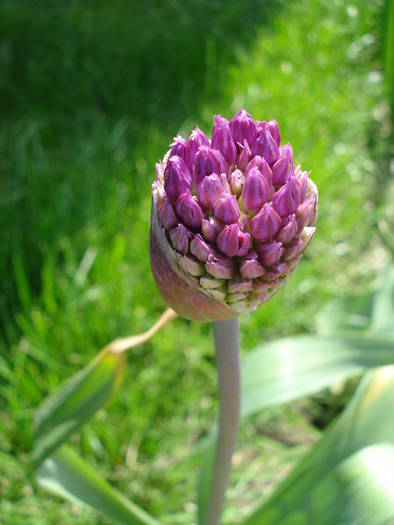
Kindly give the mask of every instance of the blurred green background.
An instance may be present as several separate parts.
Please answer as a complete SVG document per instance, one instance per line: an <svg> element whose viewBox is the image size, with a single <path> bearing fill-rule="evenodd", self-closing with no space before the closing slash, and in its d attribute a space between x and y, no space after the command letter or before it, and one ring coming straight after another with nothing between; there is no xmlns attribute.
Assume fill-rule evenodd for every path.
<svg viewBox="0 0 394 525"><path fill-rule="evenodd" d="M381 0L208 1L54 0L2 0L0 7L0 367L0 522L12 525L88 525L108 523L91 512L56 499L37 489L26 467L32 446L32 416L41 399L84 365L113 338L146 330L165 308L150 272L148 253L150 191L156 161L162 157L175 133L187 134L196 123L208 133L215 112L229 118L243 106L257 119L277 118L284 142L292 142L296 161L311 171L320 193L318 234L288 285L259 311L241 320L244 353L263 340L314 329L315 313L332 296L360 291L371 285L389 258L375 226L394 196L390 159L390 84L385 71L385 3ZM145 346L130 355L126 381L118 397L73 439L75 447L111 482L166 524L193 524L195 519L195 485L202 452L201 439L208 431L216 413L216 380L210 327L178 320ZM245 515L287 472L341 406L343 393L332 402L320 397L262 413L243 428L236 456L227 520Z"/></svg>

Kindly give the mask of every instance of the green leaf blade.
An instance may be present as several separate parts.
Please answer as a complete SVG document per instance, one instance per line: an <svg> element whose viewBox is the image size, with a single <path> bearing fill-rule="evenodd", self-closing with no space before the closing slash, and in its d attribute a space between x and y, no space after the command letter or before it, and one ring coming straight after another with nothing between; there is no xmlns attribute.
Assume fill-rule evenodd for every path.
<svg viewBox="0 0 394 525"><path fill-rule="evenodd" d="M156 520L128 500L97 475L96 471L86 463L74 452L68 446L62 446L51 456L46 458L36 473L37 483L53 494L90 507L105 516L123 525L161 525Z"/></svg>
<svg viewBox="0 0 394 525"><path fill-rule="evenodd" d="M37 412L35 423L35 444L33 452L33 462L37 465L48 456L87 421L111 398L122 382L127 357L125 353L103 350L92 362L63 385L59 389L55 394L45 400Z"/></svg>
<svg viewBox="0 0 394 525"><path fill-rule="evenodd" d="M269 406L292 401L330 386L338 381L356 375L365 370L394 363L394 339L389 338L385 339L368 337L362 337L355 335L345 335L341 336L301 336L273 341L266 344L249 353L243 363L243 369L242 416L245 417Z"/></svg>
<svg viewBox="0 0 394 525"><path fill-rule="evenodd" d="M283 482L265 504L260 507L245 521L243 525L287 525L299 523L315 523L318 515L322 516L317 522L323 525L336 525L340 523L359 523L363 525L379 525L394 515L394 499L392 487L394 459L394 420L392 416L392 407L394 403L394 367L385 367L372 374L366 374L350 404L322 439Z"/></svg>

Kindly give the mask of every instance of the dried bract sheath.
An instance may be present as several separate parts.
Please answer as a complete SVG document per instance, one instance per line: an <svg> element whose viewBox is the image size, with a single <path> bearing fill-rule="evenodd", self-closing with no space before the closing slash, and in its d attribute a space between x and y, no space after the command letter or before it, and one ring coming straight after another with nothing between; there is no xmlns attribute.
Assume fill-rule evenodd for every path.
<svg viewBox="0 0 394 525"><path fill-rule="evenodd" d="M153 185L150 236L150 254L152 271L161 294L170 307L185 318L205 322L228 319L257 308L271 298L288 279L315 233L318 195L316 187L307 173L298 165L294 168L293 151L290 144L281 145L281 134L276 120L256 121L245 110L241 110L229 121L215 114L211 142L197 126L188 139L176 137L164 159L156 165L156 179Z"/></svg>

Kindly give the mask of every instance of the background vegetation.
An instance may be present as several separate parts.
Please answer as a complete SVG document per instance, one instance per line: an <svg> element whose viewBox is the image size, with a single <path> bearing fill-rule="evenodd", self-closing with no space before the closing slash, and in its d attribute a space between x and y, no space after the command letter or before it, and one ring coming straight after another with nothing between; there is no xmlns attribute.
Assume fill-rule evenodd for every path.
<svg viewBox="0 0 394 525"><path fill-rule="evenodd" d="M310 170L321 194L318 234L290 282L270 303L249 317L242 317L242 340L244 353L263 340L313 330L316 311L333 295L359 291L371 285L389 258L373 225L394 196L389 168L390 117L383 71L384 6L382 1L215 1L95 1L3 0L0 6L0 300L0 521L11 525L100 524L105 522L94 514L52 498L32 484L25 467L32 447L31 417L42 398L91 359L102 346L119 335L137 333L149 327L165 307L151 276L148 257L150 190L155 165L178 130L185 134L197 123L208 132L214 112L229 117L242 106L258 118L277 118L284 140L293 144L297 161ZM195 512L195 476L200 465L201 439L209 429L216 411L216 383L210 327L179 320L130 356L125 384L116 399L90 423L74 441L83 456L134 501L169 524L193 523ZM229 518L243 515L287 473L341 406L346 389L338 397L326 392L324 396L262 413L244 427L235 459Z"/></svg>

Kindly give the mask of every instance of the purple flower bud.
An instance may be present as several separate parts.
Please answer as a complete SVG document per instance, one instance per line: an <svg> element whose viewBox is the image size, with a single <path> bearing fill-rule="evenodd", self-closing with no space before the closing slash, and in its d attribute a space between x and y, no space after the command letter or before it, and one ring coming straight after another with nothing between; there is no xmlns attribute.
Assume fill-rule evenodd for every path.
<svg viewBox="0 0 394 525"><path fill-rule="evenodd" d="M237 151L234 141L231 134L229 123L226 119L218 115L214 115L214 125L212 130L212 134L211 147L221 152L222 155L229 165L231 165L235 162Z"/></svg>
<svg viewBox="0 0 394 525"><path fill-rule="evenodd" d="M188 140L189 145L191 154L193 160L200 146L209 146L210 144L209 140L208 139L204 133L200 130L198 126L196 126L194 130L192 132Z"/></svg>
<svg viewBox="0 0 394 525"><path fill-rule="evenodd" d="M175 207L176 212L181 219L183 220L184 224L192 228L201 228L203 215L200 207L194 199L189 191L187 191L179 196L176 202Z"/></svg>
<svg viewBox="0 0 394 525"><path fill-rule="evenodd" d="M248 296L249 294L245 292L236 292L234 293L228 293L226 297L226 302L229 304L239 303L240 301L244 301Z"/></svg>
<svg viewBox="0 0 394 525"><path fill-rule="evenodd" d="M235 273L234 264L233 260L213 254L208 256L208 260L205 264L205 267L208 273L214 277L220 279L231 279Z"/></svg>
<svg viewBox="0 0 394 525"><path fill-rule="evenodd" d="M264 268L259 262L256 258L249 258L251 259L246 259L241 262L240 267L240 272L242 277L245 278L254 279L262 276L265 272Z"/></svg>
<svg viewBox="0 0 394 525"><path fill-rule="evenodd" d="M267 240L271 238L277 233L280 228L281 224L281 219L270 203L264 205L261 211L252 219L251 224L251 230L253 235L255 239L260 241Z"/></svg>
<svg viewBox="0 0 394 525"><path fill-rule="evenodd" d="M245 171L245 175L254 168L258 168L262 175L266 178L270 185L272 185L273 177L272 171L266 160L262 157L258 155L257 155L250 161Z"/></svg>
<svg viewBox="0 0 394 525"><path fill-rule="evenodd" d="M267 180L257 168L253 168L248 171L246 176L242 191L241 200L245 210L253 212L261 208L261 207L268 199L270 191L270 186Z"/></svg>
<svg viewBox="0 0 394 525"><path fill-rule="evenodd" d="M256 136L256 125L253 119L250 114L245 111L246 110L241 109L233 118L230 122L230 128L235 144L243 144L244 139L245 141L246 139L250 146L252 146L255 140Z"/></svg>
<svg viewBox="0 0 394 525"><path fill-rule="evenodd" d="M245 255L249 251L250 241L250 235L247 233L243 233L239 228L237 224L232 224L224 227L220 233L217 238L217 245L221 252L225 253L228 257L241 256Z"/></svg>
<svg viewBox="0 0 394 525"><path fill-rule="evenodd" d="M226 194L219 198L214 207L214 217L218 220L224 224L233 224L237 223L240 216L240 212L236 198L230 194Z"/></svg>
<svg viewBox="0 0 394 525"><path fill-rule="evenodd" d="M275 286L278 282L279 272L275 267L271 267L268 271L266 268L266 271L262 278L261 277L262 281L269 283L270 287L271 287Z"/></svg>
<svg viewBox="0 0 394 525"><path fill-rule="evenodd" d="M238 221L238 225L241 230L242 231L246 233L250 233L250 220L249 216L245 214L241 214L241 216L239 220Z"/></svg>
<svg viewBox="0 0 394 525"><path fill-rule="evenodd" d="M190 232L182 224L178 224L178 226L174 228L169 231L169 235L171 242L172 246L180 253L187 254L189 245L189 239L191 236Z"/></svg>
<svg viewBox="0 0 394 525"><path fill-rule="evenodd" d="M251 155L251 150L249 145L247 141L245 140L244 140L242 145L238 143L238 146L239 152L237 160L237 165L240 170L245 171L246 168L250 160L252 153Z"/></svg>
<svg viewBox="0 0 394 525"><path fill-rule="evenodd" d="M302 256L302 252L295 257L290 260L287 261L287 263L288 271L291 272L296 268Z"/></svg>
<svg viewBox="0 0 394 525"><path fill-rule="evenodd" d="M256 122L256 126L257 134L258 134L264 129L268 127L268 125L267 121L263 121L257 120Z"/></svg>
<svg viewBox="0 0 394 525"><path fill-rule="evenodd" d="M262 279L258 279L254 281L253 282L253 290L257 293L259 294L267 291L272 285L271 283L267 282ZM268 273L267 271L266 274Z"/></svg>
<svg viewBox="0 0 394 525"><path fill-rule="evenodd" d="M284 220L284 224L277 234L276 236L276 240L284 244L286 244L291 241L291 240L298 232L298 226L295 215L293 214L288 217L288 218Z"/></svg>
<svg viewBox="0 0 394 525"><path fill-rule="evenodd" d="M244 174L238 169L236 169L231 173L230 178L229 185L230 183L231 192L235 195L239 196L241 193L245 178Z"/></svg>
<svg viewBox="0 0 394 525"><path fill-rule="evenodd" d="M218 235L223 228L223 225L219 222L213 217L208 218L210 219L203 219L202 222L202 231L204 238L209 242L215 243L213 242L215 242Z"/></svg>
<svg viewBox="0 0 394 525"><path fill-rule="evenodd" d="M210 290L209 293L211 296L219 301L225 301L226 296L226 292L224 290L220 289L212 289L214 290Z"/></svg>
<svg viewBox="0 0 394 525"><path fill-rule="evenodd" d="M196 153L193 174L193 185L197 188L204 177L214 173L220 174L223 173L228 173L228 166L225 160L219 151L212 149L207 146L201 146Z"/></svg>
<svg viewBox="0 0 394 525"><path fill-rule="evenodd" d="M251 310L255 310L257 308L261 305L269 300L271 296L270 292L266 291L258 294L252 294L250 297L250 302L249 302Z"/></svg>
<svg viewBox="0 0 394 525"><path fill-rule="evenodd" d="M310 172L306 171L302 171L300 165L297 165L297 166L295 170L295 175L298 182L300 186L300 200L301 204L305 199L307 194L309 176Z"/></svg>
<svg viewBox="0 0 394 525"><path fill-rule="evenodd" d="M259 155L265 158L265 159L271 167L276 161L279 157L279 149L274 139L268 129L267 125L266 125L258 130L257 136L252 148L253 155Z"/></svg>
<svg viewBox="0 0 394 525"><path fill-rule="evenodd" d="M281 279L285 278L287 273L289 269L289 267L287 263L283 263L278 264L276 268L279 273L279 278Z"/></svg>
<svg viewBox="0 0 394 525"><path fill-rule="evenodd" d="M174 211L166 196L164 196L158 208L158 215L161 223L166 230L168 230L174 227L179 223L177 219Z"/></svg>
<svg viewBox="0 0 394 525"><path fill-rule="evenodd" d="M229 281L227 289L228 293L232 293L245 292L251 291L253 287L253 281L250 279L241 279L238 277Z"/></svg>
<svg viewBox="0 0 394 525"><path fill-rule="evenodd" d="M315 200L314 195L300 204L296 212L296 216L298 228L298 232L301 232L304 228L304 227L308 225L311 218L315 213L314 208L315 210Z"/></svg>
<svg viewBox="0 0 394 525"><path fill-rule="evenodd" d="M242 312L249 312L271 298L289 278L314 234L317 211L317 188L298 165L294 170L292 149L289 144L280 147L281 136L276 120L255 122L245 110L240 110L230 122L218 115L214 116L211 142L197 126L187 141L177 136L165 158L166 162L156 164L156 178L152 186L152 202L150 248L151 267L159 289L168 305L183 317L204 322L229 319Z"/></svg>
<svg viewBox="0 0 394 525"><path fill-rule="evenodd" d="M272 119L268 121L267 126L278 147L280 146L281 137L278 124L277 121Z"/></svg>
<svg viewBox="0 0 394 525"><path fill-rule="evenodd" d="M218 289L223 288L226 282L226 281L222 279L218 279L210 277L205 277L205 276L200 278L200 284L203 289L210 290Z"/></svg>
<svg viewBox="0 0 394 525"><path fill-rule="evenodd" d="M190 251L196 258L202 262L206 262L208 260L208 256L212 253L211 249L203 239L201 235L197 234L191 242L190 245Z"/></svg>
<svg viewBox="0 0 394 525"><path fill-rule="evenodd" d="M192 157L189 143L185 139L178 135L174 139L173 143L171 145L170 157L177 156L183 159L186 165L190 172L192 172Z"/></svg>
<svg viewBox="0 0 394 525"><path fill-rule="evenodd" d="M220 175L220 179L222 184L222 192L230 194L231 192L231 190L230 185L228 181L227 176L224 172Z"/></svg>
<svg viewBox="0 0 394 525"><path fill-rule="evenodd" d="M293 175L288 180L284 186L283 186L273 195L272 200L273 207L274 207L281 217L285 217L289 215L294 212L298 207L300 203L300 187L297 181Z"/></svg>
<svg viewBox="0 0 394 525"><path fill-rule="evenodd" d="M273 183L275 187L281 186L286 183L288 179L293 173L293 154L291 146L288 144L279 148L280 154L278 159L273 166L272 170L273 174Z"/></svg>
<svg viewBox="0 0 394 525"><path fill-rule="evenodd" d="M283 258L286 261L293 259L295 257L300 254L303 250L303 242L301 238L297 237L292 240L286 247Z"/></svg>
<svg viewBox="0 0 394 525"><path fill-rule="evenodd" d="M168 159L166 167L164 171L164 188L167 195L171 202L173 202L183 193L190 189L191 181L191 175L184 162L183 159L177 156L174 156Z"/></svg>
<svg viewBox="0 0 394 525"><path fill-rule="evenodd" d="M203 264L190 257L186 255L184 255L180 257L178 261L181 268L187 273L195 277L199 277L203 275L204 275L205 272Z"/></svg>
<svg viewBox="0 0 394 525"><path fill-rule="evenodd" d="M264 265L269 266L276 265L285 250L280 242L272 241L273 242L263 243L256 245L255 249L260 260Z"/></svg>
<svg viewBox="0 0 394 525"><path fill-rule="evenodd" d="M199 202L204 208L208 210L212 209L215 203L222 193L222 182L220 178L217 174L212 174L203 178L198 188L197 193Z"/></svg>

